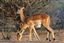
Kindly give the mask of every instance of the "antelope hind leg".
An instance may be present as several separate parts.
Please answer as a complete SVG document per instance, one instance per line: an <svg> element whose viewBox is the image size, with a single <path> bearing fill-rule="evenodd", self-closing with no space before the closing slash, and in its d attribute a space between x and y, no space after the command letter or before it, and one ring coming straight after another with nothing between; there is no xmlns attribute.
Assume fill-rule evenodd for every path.
<svg viewBox="0 0 64 43"><path fill-rule="evenodd" d="M47 30L49 30L49 32L51 32L53 39L54 41L55 39L55 37L53 29L49 26L48 25Z"/></svg>
<svg viewBox="0 0 64 43"><path fill-rule="evenodd" d="M48 30L46 40L52 41L50 39L50 32Z"/></svg>

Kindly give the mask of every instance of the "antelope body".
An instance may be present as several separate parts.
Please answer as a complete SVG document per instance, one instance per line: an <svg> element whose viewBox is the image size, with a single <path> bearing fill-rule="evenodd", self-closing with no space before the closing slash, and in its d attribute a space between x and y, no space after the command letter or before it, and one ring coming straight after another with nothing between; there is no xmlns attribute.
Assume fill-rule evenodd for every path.
<svg viewBox="0 0 64 43"><path fill-rule="evenodd" d="M23 14L23 9L22 7L19 11L18 9L18 14L20 14L21 21L25 22L21 24L20 25L21 30L20 31L17 35L17 39L20 40L22 37L23 32L24 34L25 29L29 28L30 32L29 37L30 40L32 40L32 29L34 32L35 38L37 36L38 39L40 39L35 29L36 26L37 28L41 26L42 24L45 28L46 27L47 30L50 31L48 32L47 35L47 39L49 37L49 33L50 32L52 34L53 39L55 39L54 32L52 28L50 26L50 16L46 14L41 13L43 14L33 14L33 15L28 17ZM22 33L21 31L22 29Z"/></svg>

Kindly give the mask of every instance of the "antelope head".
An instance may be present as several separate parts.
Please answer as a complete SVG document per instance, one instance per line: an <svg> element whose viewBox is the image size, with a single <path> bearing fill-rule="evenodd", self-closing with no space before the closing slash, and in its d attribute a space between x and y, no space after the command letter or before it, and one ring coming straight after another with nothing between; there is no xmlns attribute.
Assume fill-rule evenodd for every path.
<svg viewBox="0 0 64 43"><path fill-rule="evenodd" d="M18 13L20 17L20 19L23 23L25 19L24 10L26 8L22 7L17 11L17 15Z"/></svg>
<svg viewBox="0 0 64 43"><path fill-rule="evenodd" d="M21 14L25 8L23 7L22 7L18 9L17 14Z"/></svg>
<svg viewBox="0 0 64 43"><path fill-rule="evenodd" d="M21 30L17 31L17 40L20 40L22 37L23 32L24 34L25 29L29 28L28 27L28 25L26 24L20 23L20 29Z"/></svg>

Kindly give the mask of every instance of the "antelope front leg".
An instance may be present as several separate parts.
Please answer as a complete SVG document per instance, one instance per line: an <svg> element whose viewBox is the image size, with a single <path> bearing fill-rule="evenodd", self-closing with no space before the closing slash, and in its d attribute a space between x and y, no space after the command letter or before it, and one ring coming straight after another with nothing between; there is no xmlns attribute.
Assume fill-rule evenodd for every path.
<svg viewBox="0 0 64 43"><path fill-rule="evenodd" d="M33 31L35 38L36 40L37 38L37 37Z"/></svg>
<svg viewBox="0 0 64 43"><path fill-rule="evenodd" d="M29 36L29 40L32 41L32 28L28 29L30 30ZM37 38L36 33L35 35L35 31L34 33L33 31L35 38Z"/></svg>
<svg viewBox="0 0 64 43"><path fill-rule="evenodd" d="M40 38L37 33L34 27L32 27L35 35L36 35L39 40L40 40Z"/></svg>
<svg viewBox="0 0 64 43"><path fill-rule="evenodd" d="M29 40L32 41L32 28L28 29L30 30L29 36Z"/></svg>

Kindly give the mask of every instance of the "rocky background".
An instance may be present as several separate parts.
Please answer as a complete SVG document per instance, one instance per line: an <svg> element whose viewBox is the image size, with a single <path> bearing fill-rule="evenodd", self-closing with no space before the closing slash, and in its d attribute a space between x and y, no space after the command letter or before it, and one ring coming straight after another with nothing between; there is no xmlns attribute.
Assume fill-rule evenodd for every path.
<svg viewBox="0 0 64 43"><path fill-rule="evenodd" d="M16 20L14 19L18 16L16 16L16 11L17 13L18 8L24 5L26 7L25 12L25 13L27 16L31 16L32 14L39 13L46 13L51 16L51 27L55 29L63 29L64 27L64 0L0 0L0 31L8 31L8 30L11 31L16 31L17 29L16 24ZM4 30L4 29L5 29L6 30Z"/></svg>

